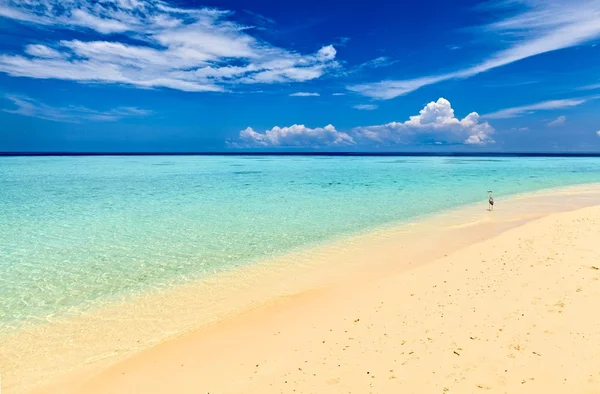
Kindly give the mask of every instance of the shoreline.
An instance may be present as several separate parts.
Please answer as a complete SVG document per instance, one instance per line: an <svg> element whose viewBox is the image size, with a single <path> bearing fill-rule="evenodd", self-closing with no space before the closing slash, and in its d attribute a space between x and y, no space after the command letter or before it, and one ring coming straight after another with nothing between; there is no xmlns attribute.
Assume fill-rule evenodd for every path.
<svg viewBox="0 0 600 394"><path fill-rule="evenodd" d="M303 294L318 294L384 277L391 273L398 275L475 243L479 243L519 226L556 212L568 211L591 205L600 195L600 186L592 184L531 192L511 197L501 202L493 213L471 206L455 209L400 226L375 230L369 233L348 237L308 250L293 253L273 260L237 268L208 279L166 290L158 294L146 295L125 303L109 306L75 318L39 327L9 336L7 358L16 359L4 374L5 388L8 393L19 390L33 389L32 381L54 382L75 381L82 382L122 361L139 355L176 338L181 338L225 324L254 311L262 311L292 302ZM33 355L21 346L14 346L20 342L38 350ZM390 251L403 254L403 263L399 264ZM142 321L149 323L141 330L130 327L134 322L138 325ZM21 371L27 365L37 365L24 376ZM239 294L252 296L240 303ZM434 242L437 250L428 250L427 245ZM375 252L380 254L374 263L370 256ZM572 201L563 201L566 195L575 196ZM64 368L57 374L55 366L60 365ZM455 234L453 239L447 237L449 233ZM76 367L83 360L84 367ZM245 284L239 280L243 275ZM95 343L94 338L103 340Z"/></svg>

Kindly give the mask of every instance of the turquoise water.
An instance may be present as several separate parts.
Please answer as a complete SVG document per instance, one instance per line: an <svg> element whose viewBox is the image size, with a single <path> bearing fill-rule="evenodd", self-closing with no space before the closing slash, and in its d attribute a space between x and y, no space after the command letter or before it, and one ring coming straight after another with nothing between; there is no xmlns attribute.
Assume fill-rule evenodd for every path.
<svg viewBox="0 0 600 394"><path fill-rule="evenodd" d="M11 330L55 316L78 312L99 302L106 302L177 282L195 279L235 266L341 236L479 201L486 202L488 189L494 189L496 197L545 188L600 181L600 159L588 158L297 157L34 157L0 158L0 331Z"/></svg>

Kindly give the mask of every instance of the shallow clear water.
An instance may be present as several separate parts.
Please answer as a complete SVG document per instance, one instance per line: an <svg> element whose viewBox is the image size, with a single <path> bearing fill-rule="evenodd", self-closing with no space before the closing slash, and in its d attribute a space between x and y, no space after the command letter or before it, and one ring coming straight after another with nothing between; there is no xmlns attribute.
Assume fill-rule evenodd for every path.
<svg viewBox="0 0 600 394"><path fill-rule="evenodd" d="M485 204L488 189L494 189L497 200L506 195L552 187L600 181L600 158L594 158L301 157L34 157L0 158L0 333L55 316L78 312L99 302L106 302L177 282L195 279L221 270L341 236L479 201Z"/></svg>

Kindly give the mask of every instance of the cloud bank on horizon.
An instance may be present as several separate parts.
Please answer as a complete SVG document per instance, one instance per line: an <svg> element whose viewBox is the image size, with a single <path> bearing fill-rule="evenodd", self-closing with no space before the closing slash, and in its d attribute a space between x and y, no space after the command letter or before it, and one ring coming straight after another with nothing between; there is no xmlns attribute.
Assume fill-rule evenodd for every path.
<svg viewBox="0 0 600 394"><path fill-rule="evenodd" d="M261 133L249 127L239 132L239 140L231 143L235 147L334 147L346 145L369 145L386 146L413 143L417 140L422 141L424 137L434 144L458 144L481 145L491 144L495 142L492 137L496 130L487 122L480 122L480 116L476 112L472 112L462 119L456 118L450 102L444 98L440 98L435 102L429 102L417 115L411 116L406 122L393 122L381 125L355 127L348 133L337 131L335 127L330 124L322 128L311 128L297 124L287 127L276 126Z"/></svg>

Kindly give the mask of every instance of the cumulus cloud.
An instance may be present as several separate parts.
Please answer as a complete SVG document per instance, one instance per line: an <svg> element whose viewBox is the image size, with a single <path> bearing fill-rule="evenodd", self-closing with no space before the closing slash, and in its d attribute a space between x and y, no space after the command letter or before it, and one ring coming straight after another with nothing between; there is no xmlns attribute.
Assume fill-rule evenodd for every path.
<svg viewBox="0 0 600 394"><path fill-rule="evenodd" d="M554 120L548 123L547 122L547 126L552 127L561 125L565 123L566 119L566 117L561 115L562 116L560 116Z"/></svg>
<svg viewBox="0 0 600 394"><path fill-rule="evenodd" d="M276 126L262 133L257 132L250 127L243 130L239 133L239 142L235 142L229 145L236 147L312 147L335 146L346 146L355 144L354 139L346 133L337 131L333 125L328 125L322 128L310 128L303 125L294 124L288 127L280 127Z"/></svg>
<svg viewBox="0 0 600 394"><path fill-rule="evenodd" d="M436 102L430 102L417 115L411 116L404 122L393 122L381 125L356 127L347 132L340 132L331 124L321 128L309 128L303 125L293 125L289 127L274 127L263 132L258 132L249 127L239 132L239 140L228 143L232 147L312 147L362 145L366 146L373 145L377 146L417 143L452 144L457 143L477 145L491 144L495 142L492 137L495 130L489 123L480 121L480 117L476 112L472 112L462 119L457 119L449 101L440 97Z"/></svg>
<svg viewBox="0 0 600 394"><path fill-rule="evenodd" d="M35 44L25 47L22 53L0 55L0 72L19 77L72 80L82 82L127 84L143 88L164 87L187 91L225 91L235 84L262 84L300 82L319 78L329 70L340 67L335 59L336 49L329 44L310 54L303 54L274 46L251 35L252 29L232 22L232 12L208 8L195 9L174 7L161 0L72 0L65 2L58 0L31 1L5 0L0 2L0 16L50 30L77 30L79 39L55 41L46 45ZM91 32L94 40L80 39Z"/></svg>
<svg viewBox="0 0 600 394"><path fill-rule="evenodd" d="M490 7L496 14L508 16L479 28L478 33L490 36L501 36L503 42L508 42L507 47L478 62L474 65L445 74L430 75L404 80L391 80L347 86L350 90L375 99L390 99L413 91L425 86L452 79L466 78L534 56L553 51L576 46L600 37L600 0L574 0L570 1L554 0L496 0L480 8Z"/></svg>
<svg viewBox="0 0 600 394"><path fill-rule="evenodd" d="M374 110L378 108L378 106L373 104L359 104L352 107L359 110L368 110L366 111Z"/></svg>
<svg viewBox="0 0 600 394"><path fill-rule="evenodd" d="M599 129L596 133L599 137L600 135L600 131Z"/></svg>
<svg viewBox="0 0 600 394"><path fill-rule="evenodd" d="M150 115L150 111L145 110L134 107L120 107L102 111L79 106L56 107L45 104L26 96L10 95L5 95L5 99L11 102L11 108L6 108L2 109L4 112L59 122L74 123L78 123L84 120L89 121L109 122L118 120L127 117L136 117Z"/></svg>
<svg viewBox="0 0 600 394"><path fill-rule="evenodd" d="M307 97L320 96L320 94L315 92L297 92L290 94L290 96L295 97Z"/></svg>
<svg viewBox="0 0 600 394"><path fill-rule="evenodd" d="M541 102L529 105L509 108L504 109L483 115L482 117L489 119L499 119L512 118L533 113L540 110L550 110L573 107L577 106L584 103L589 100L586 98L580 98L576 99L571 99L553 100Z"/></svg>
<svg viewBox="0 0 600 394"><path fill-rule="evenodd" d="M488 122L480 122L480 117L476 112L472 112L462 119L457 119L449 101L440 97L436 102L430 102L420 111L418 115L410 116L406 122L393 122L381 125L358 127L353 130L357 139L377 142L383 144L403 144L427 141L435 142L458 143L481 145L494 143L492 136L495 130Z"/></svg>

